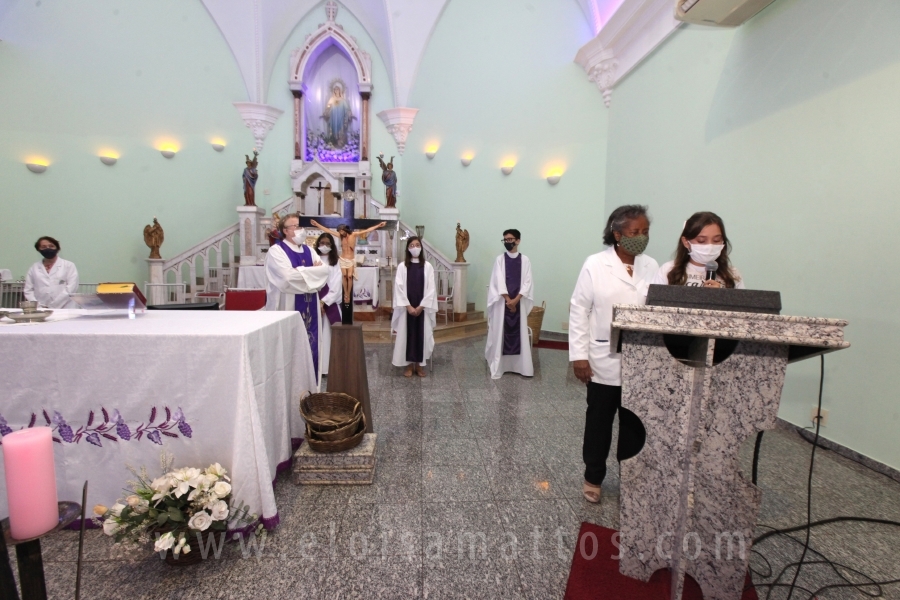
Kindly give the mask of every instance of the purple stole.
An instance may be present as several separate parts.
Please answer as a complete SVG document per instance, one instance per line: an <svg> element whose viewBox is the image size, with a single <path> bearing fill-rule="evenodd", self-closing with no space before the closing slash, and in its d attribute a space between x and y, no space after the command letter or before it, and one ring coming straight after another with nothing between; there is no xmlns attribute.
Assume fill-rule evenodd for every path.
<svg viewBox="0 0 900 600"><path fill-rule="evenodd" d="M326 317L331 325L341 324L341 314L337 303L329 305L323 303L324 311ZM319 292L320 299L323 299L330 291L327 283Z"/></svg>
<svg viewBox="0 0 900 600"><path fill-rule="evenodd" d="M516 312L511 312L509 308L504 306L503 341L502 355L521 355L521 302L516 308ZM504 253L505 271L505 281L508 297L513 298L518 295L521 286L522 266L521 253L514 258L510 258L508 254Z"/></svg>
<svg viewBox="0 0 900 600"><path fill-rule="evenodd" d="M305 294L295 294L295 302L294 309L300 313L306 329L312 355L316 376L318 376L318 328L319 296L315 293ZM309 249L306 245L301 246L301 252L295 252L281 240L275 242L280 246L290 260L292 267L306 267L313 266L313 259Z"/></svg>

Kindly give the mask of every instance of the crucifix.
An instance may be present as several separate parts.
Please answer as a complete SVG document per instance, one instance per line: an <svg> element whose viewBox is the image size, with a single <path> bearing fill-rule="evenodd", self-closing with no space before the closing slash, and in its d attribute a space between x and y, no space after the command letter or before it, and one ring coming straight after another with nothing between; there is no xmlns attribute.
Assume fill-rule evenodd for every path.
<svg viewBox="0 0 900 600"><path fill-rule="evenodd" d="M313 189L318 191L318 213L322 215L323 203L322 204L323 197L323 191L327 188L324 186L322 181L318 181L318 186L309 186Z"/></svg>
<svg viewBox="0 0 900 600"><path fill-rule="evenodd" d="M342 195L343 207L343 217L327 216L316 218L300 216L300 225L306 227L315 227L336 237L342 246L339 262L342 271L343 291L342 324L352 324L352 291L355 274L356 260L355 249L358 236L362 233L367 233L382 227L395 230L400 222L395 220L387 221L382 221L374 219L358 219L354 217L355 192L347 191Z"/></svg>

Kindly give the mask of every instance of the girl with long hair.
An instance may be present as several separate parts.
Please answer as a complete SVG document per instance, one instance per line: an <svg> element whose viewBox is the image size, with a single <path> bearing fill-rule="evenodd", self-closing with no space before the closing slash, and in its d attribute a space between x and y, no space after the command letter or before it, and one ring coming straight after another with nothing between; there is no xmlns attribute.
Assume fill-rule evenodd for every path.
<svg viewBox="0 0 900 600"><path fill-rule="evenodd" d="M336 245L331 235L327 233L323 233L316 239L315 248L323 264L329 267L329 274L327 283L320 293L320 299L322 306L322 334L320 338L320 375L327 375L330 360L331 325L341 323L342 275L341 270L338 264L338 254Z"/></svg>
<svg viewBox="0 0 900 600"><path fill-rule="evenodd" d="M434 345L433 335L438 307L434 269L432 265L426 261L420 238L412 235L407 241L404 261L398 265L394 280L393 297L393 313L391 327L396 333L396 337L392 361L393 366L405 366L404 377L411 377L414 370L419 377L426 377L424 366L431 356Z"/></svg>
<svg viewBox="0 0 900 600"><path fill-rule="evenodd" d="M686 221L677 246L674 259L662 265L651 283L665 285L683 285L701 287L744 289L744 283L739 273L730 263L731 244L727 237L723 220L713 212L703 211L695 213ZM707 272L714 270L706 265L715 266L715 277L707 279Z"/></svg>

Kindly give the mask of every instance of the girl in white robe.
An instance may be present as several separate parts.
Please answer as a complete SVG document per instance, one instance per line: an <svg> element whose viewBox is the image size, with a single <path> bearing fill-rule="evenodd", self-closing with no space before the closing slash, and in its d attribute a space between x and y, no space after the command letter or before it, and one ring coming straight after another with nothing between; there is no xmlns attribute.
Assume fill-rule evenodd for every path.
<svg viewBox="0 0 900 600"><path fill-rule="evenodd" d="M393 297L393 311L391 327L396 334L392 363L395 366L406 366L403 376L410 377L414 369L418 376L425 377L424 366L432 354L434 346L434 330L438 305L436 290L434 267L425 260L419 237L412 236L407 240L406 257L404 262L398 265L394 280ZM411 279L411 274L419 270L422 274L421 282Z"/></svg>
<svg viewBox="0 0 900 600"><path fill-rule="evenodd" d="M490 281L487 300L488 332L485 355L492 379L498 379L506 372L513 372L530 377L534 375L532 354L528 336L527 317L534 304L534 293L530 261L526 256L518 252L519 236L518 230L511 229L504 232L504 243L509 250L496 259ZM505 321L509 315L508 306L509 300L513 302L518 313L519 332L517 353L509 353L510 346L515 347L506 337ZM514 298L507 288L507 263L517 266L520 271L519 288Z"/></svg>
<svg viewBox="0 0 900 600"><path fill-rule="evenodd" d="M340 324L341 316L340 308L342 296L342 276L338 261L337 249L333 238L330 234L322 233L316 241L316 249L323 264L329 266L330 271L326 287L321 290L325 295L319 294L322 305L321 334L319 338L320 346L319 356L320 360L320 375L327 375L330 357L331 329L333 318Z"/></svg>

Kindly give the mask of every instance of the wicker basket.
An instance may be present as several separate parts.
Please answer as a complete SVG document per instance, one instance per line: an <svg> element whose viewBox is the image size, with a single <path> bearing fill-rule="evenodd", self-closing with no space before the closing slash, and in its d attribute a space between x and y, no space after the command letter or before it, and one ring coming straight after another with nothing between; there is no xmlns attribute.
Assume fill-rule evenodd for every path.
<svg viewBox="0 0 900 600"><path fill-rule="evenodd" d="M541 307L534 306L527 317L527 325L532 331L532 338L533 346L537 346L540 340L540 336L543 319L546 307L546 302L543 300Z"/></svg>
<svg viewBox="0 0 900 600"><path fill-rule="evenodd" d="M310 428L307 422L307 436L306 441L313 451L323 453L331 453L343 451L354 448L360 444L363 438L366 428L364 415L359 422L357 431L350 437L336 441L325 441L317 439L316 435Z"/></svg>
<svg viewBox="0 0 900 600"><path fill-rule="evenodd" d="M328 431L338 429L347 425L361 414L361 405L357 400L346 394L340 393L327 392L308 395L300 399L300 412L306 422L315 425L318 431Z"/></svg>
<svg viewBox="0 0 900 600"><path fill-rule="evenodd" d="M363 414L360 412L346 425L333 429L323 429L313 424L307 423L309 432L318 439L322 441L338 441L353 436L357 431L359 423L363 418Z"/></svg>

